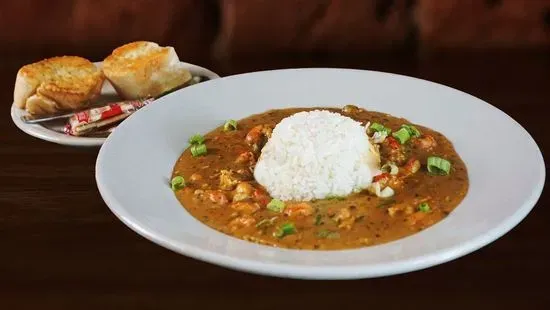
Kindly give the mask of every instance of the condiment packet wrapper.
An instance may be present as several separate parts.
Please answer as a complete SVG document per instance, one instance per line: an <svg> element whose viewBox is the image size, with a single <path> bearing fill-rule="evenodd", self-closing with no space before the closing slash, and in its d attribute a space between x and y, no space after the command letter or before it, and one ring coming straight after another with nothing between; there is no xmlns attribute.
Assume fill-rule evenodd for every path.
<svg viewBox="0 0 550 310"><path fill-rule="evenodd" d="M151 98L150 99L142 100L127 101L112 103L108 105L79 112L69 118L68 122L64 129L64 133L75 136L82 136L99 131L104 128L112 125L123 120L141 108L150 103L155 99Z"/></svg>

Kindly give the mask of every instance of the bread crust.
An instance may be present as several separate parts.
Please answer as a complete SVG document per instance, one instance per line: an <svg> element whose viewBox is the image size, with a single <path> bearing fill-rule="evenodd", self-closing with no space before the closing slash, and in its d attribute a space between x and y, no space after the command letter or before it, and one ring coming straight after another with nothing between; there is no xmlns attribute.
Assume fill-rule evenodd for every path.
<svg viewBox="0 0 550 310"><path fill-rule="evenodd" d="M100 69L87 59L76 56L63 56L45 59L41 61L23 66L17 74L14 90L14 102L17 107L24 109L31 114L49 114L61 111L78 109L84 106L91 100L95 99L100 93L105 78Z"/></svg>
<svg viewBox="0 0 550 310"><path fill-rule="evenodd" d="M183 68L173 47L162 47L153 42L143 41L136 41L116 48L104 61L103 66L103 71L106 77L111 83L119 95L124 99L136 99L148 97L154 97L185 84L192 78L191 74L187 69Z"/></svg>

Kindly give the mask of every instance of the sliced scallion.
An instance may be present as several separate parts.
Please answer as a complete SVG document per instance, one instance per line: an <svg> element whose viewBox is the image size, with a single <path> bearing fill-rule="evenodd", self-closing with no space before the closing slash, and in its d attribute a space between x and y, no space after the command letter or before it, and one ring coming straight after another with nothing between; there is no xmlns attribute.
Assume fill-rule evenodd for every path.
<svg viewBox="0 0 550 310"><path fill-rule="evenodd" d="M292 234L296 233L296 229L294 224L292 222L288 222L283 224L273 233L273 234L274 237L278 238L282 238L288 235L292 235Z"/></svg>
<svg viewBox="0 0 550 310"><path fill-rule="evenodd" d="M224 125L223 130L225 131L229 131L236 130L237 128L237 122L234 120L228 120Z"/></svg>
<svg viewBox="0 0 550 310"><path fill-rule="evenodd" d="M410 125L405 124L401 126L401 127L406 129L409 133L411 137L419 137L421 136L421 132L415 127L416 126Z"/></svg>
<svg viewBox="0 0 550 310"><path fill-rule="evenodd" d="M411 136L408 130L407 129L402 127L397 131L392 134L393 137L398 140L400 144L404 144L409 140Z"/></svg>
<svg viewBox="0 0 550 310"><path fill-rule="evenodd" d="M267 209L272 210L270 211L281 213L285 208L285 203L282 201L278 199L272 199L267 205Z"/></svg>
<svg viewBox="0 0 550 310"><path fill-rule="evenodd" d="M207 148L205 144L195 144L197 145L192 145L190 149L191 152L193 157L196 157L204 155L207 153Z"/></svg>
<svg viewBox="0 0 550 310"><path fill-rule="evenodd" d="M420 211L426 213L431 211L431 209L428 203L424 202L424 203L419 204L418 209Z"/></svg>
<svg viewBox="0 0 550 310"><path fill-rule="evenodd" d="M428 157L427 162L427 168L430 173L436 175L448 175L450 171L451 167L451 163L445 159L439 157L433 156L432 157Z"/></svg>
<svg viewBox="0 0 550 310"><path fill-rule="evenodd" d="M184 178L181 176L176 176L172 178L171 183L171 187L173 191L176 191L181 189L185 187L186 186Z"/></svg>
<svg viewBox="0 0 550 310"><path fill-rule="evenodd" d="M390 129L379 123L375 123L377 122L370 124L369 129L373 132L380 132L388 134L391 133L391 129Z"/></svg>
<svg viewBox="0 0 550 310"><path fill-rule="evenodd" d="M198 134L195 134L189 139L189 143L193 145L199 145L204 143L205 139L202 135Z"/></svg>

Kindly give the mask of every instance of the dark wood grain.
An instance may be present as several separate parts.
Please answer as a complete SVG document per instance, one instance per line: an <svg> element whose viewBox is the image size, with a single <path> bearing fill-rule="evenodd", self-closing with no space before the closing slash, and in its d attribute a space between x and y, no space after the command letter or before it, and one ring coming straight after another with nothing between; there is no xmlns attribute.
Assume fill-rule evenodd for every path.
<svg viewBox="0 0 550 310"><path fill-rule="evenodd" d="M78 148L56 145L27 136L14 126L9 117L9 107L12 101L12 88L17 68L29 59L14 57L0 64L1 100L4 104L0 128L0 304L2 309L188 309L221 308L232 307L242 309L303 309L308 306L317 309L418 309L422 308L445 309L549 309L550 299L548 280L550 276L550 194L545 191L534 209L523 222L499 240L476 252L454 261L432 268L407 274L383 278L351 281L303 281L263 277L229 270L181 256L149 242L131 231L115 218L101 199L95 184L94 166L98 148ZM494 54L459 54L416 59L400 56L352 56L330 57L317 56L274 59L252 59L227 61L223 63L202 63L224 75L257 70L305 66L327 66L372 69L405 74L440 82L473 94L493 104L514 118L529 131L545 153L550 151L549 109L550 101L550 55L534 53ZM486 135L491 134L488 123Z"/></svg>

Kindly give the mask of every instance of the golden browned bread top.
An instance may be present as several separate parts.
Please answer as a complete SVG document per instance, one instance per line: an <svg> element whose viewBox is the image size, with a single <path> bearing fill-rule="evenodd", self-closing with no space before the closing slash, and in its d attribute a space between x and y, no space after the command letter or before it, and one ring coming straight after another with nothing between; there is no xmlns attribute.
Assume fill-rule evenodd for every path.
<svg viewBox="0 0 550 310"><path fill-rule="evenodd" d="M102 75L100 70L91 62L84 58L76 56L61 56L47 59L24 66L20 69L18 74L25 78L29 82L35 82L42 83L43 90L58 91L75 94L86 94L96 86Z"/></svg>
<svg viewBox="0 0 550 310"><path fill-rule="evenodd" d="M137 41L122 46L116 49L104 60L103 67L103 71L106 77L111 83L121 97L125 99L133 99L156 96L181 86L191 80L192 75L179 60L178 56L174 48L169 46L161 47L157 43L144 41Z"/></svg>
<svg viewBox="0 0 550 310"><path fill-rule="evenodd" d="M76 56L62 56L45 59L41 61L24 66L18 71L15 83L14 92L14 102L18 108L26 109L30 113L40 113L40 111L45 111L52 112L64 110L76 109L84 105L99 94L104 78L101 70L88 60L84 58ZM30 103L33 107L28 107ZM34 98L29 101L32 96ZM44 107L48 105L47 109Z"/></svg>
<svg viewBox="0 0 550 310"><path fill-rule="evenodd" d="M141 41L131 42L115 49L104 61L104 70L107 75L123 75L142 70L148 67L155 68L161 68L170 56L172 50L168 47L162 47L153 42Z"/></svg>

